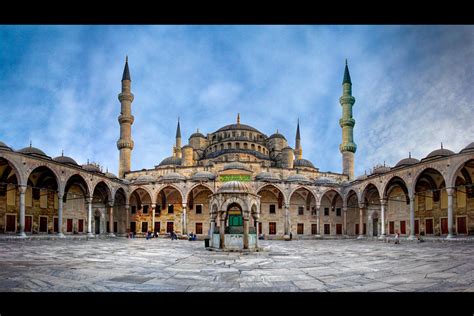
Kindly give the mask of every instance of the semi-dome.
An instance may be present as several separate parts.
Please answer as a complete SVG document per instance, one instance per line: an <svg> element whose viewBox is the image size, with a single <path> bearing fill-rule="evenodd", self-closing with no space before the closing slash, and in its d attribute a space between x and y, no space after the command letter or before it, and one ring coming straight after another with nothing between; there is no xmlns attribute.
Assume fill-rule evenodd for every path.
<svg viewBox="0 0 474 316"><path fill-rule="evenodd" d="M218 192L221 193L247 193L251 191L251 190L247 183L242 182L238 181L228 181L230 182L226 182L219 188Z"/></svg>
<svg viewBox="0 0 474 316"><path fill-rule="evenodd" d="M245 164L238 162L233 162L225 164L223 170L237 169L240 170L251 171Z"/></svg>
<svg viewBox="0 0 474 316"><path fill-rule="evenodd" d="M336 182L336 180L332 178L326 177L321 177L317 179L316 179L314 183L317 184L324 185L331 184L335 184Z"/></svg>
<svg viewBox="0 0 474 316"><path fill-rule="evenodd" d="M72 158L67 156L62 155L54 158L52 159L55 161L61 163L73 165L78 166L77 162L73 159Z"/></svg>
<svg viewBox="0 0 474 316"><path fill-rule="evenodd" d="M372 174L382 174L387 172L391 170L390 167L383 165L379 165L375 167L374 168Z"/></svg>
<svg viewBox="0 0 474 316"><path fill-rule="evenodd" d="M96 165L91 163L87 163L89 164L82 165L82 168L86 170L86 171L95 172L101 172L100 168Z"/></svg>
<svg viewBox="0 0 474 316"><path fill-rule="evenodd" d="M412 165L418 163L419 161L418 159L414 158L411 157L411 155L407 158L405 158L399 161L395 166L395 168L399 167Z"/></svg>
<svg viewBox="0 0 474 316"><path fill-rule="evenodd" d="M310 161L306 159L296 159L294 162L294 167L306 167L315 168L311 161Z"/></svg>
<svg viewBox="0 0 474 316"><path fill-rule="evenodd" d="M471 142L471 143L461 150L460 153L468 152L473 151L474 151L474 142Z"/></svg>
<svg viewBox="0 0 474 316"><path fill-rule="evenodd" d="M286 142L286 138L283 136L285 135L283 135L278 132L276 133L275 133L268 137L270 138L267 139L277 138L284 139Z"/></svg>
<svg viewBox="0 0 474 316"><path fill-rule="evenodd" d="M187 179L184 176L180 174L175 172L165 174L162 178L161 176L160 181L178 181Z"/></svg>
<svg viewBox="0 0 474 316"><path fill-rule="evenodd" d="M240 124L240 123L238 124L230 124L223 127L217 130L216 132L220 132L230 130L247 130L259 133L261 132L259 131L253 127L250 126L245 124Z"/></svg>
<svg viewBox="0 0 474 316"><path fill-rule="evenodd" d="M190 178L194 181L206 181L213 180L217 177L212 172L206 171L200 171L198 172L197 172Z"/></svg>
<svg viewBox="0 0 474 316"><path fill-rule="evenodd" d="M288 182L310 182L310 180L305 176L301 174L293 174L295 175L290 175L287 179Z"/></svg>
<svg viewBox="0 0 474 316"><path fill-rule="evenodd" d="M182 159L177 157L176 157L171 156L164 159L160 162L159 166L172 165L181 165Z"/></svg>
<svg viewBox="0 0 474 316"><path fill-rule="evenodd" d="M5 143L0 141L0 150L4 150L13 151L11 147L7 146Z"/></svg>
<svg viewBox="0 0 474 316"><path fill-rule="evenodd" d="M118 178L116 175L110 172L106 172L105 175L105 176L109 178L114 179Z"/></svg>
<svg viewBox="0 0 474 316"><path fill-rule="evenodd" d="M137 183L144 183L155 182L156 180L153 176L146 174L144 174L137 177L134 182Z"/></svg>
<svg viewBox="0 0 474 316"><path fill-rule="evenodd" d="M454 154L454 152L452 151L441 147L440 149L437 149L429 153L424 159L440 157L444 157L449 156Z"/></svg>
<svg viewBox="0 0 474 316"><path fill-rule="evenodd" d="M30 155L38 156L42 157L49 158L43 151L35 147L32 147L31 145L28 147L26 147L19 150L17 152Z"/></svg>
<svg viewBox="0 0 474 316"><path fill-rule="evenodd" d="M272 182L281 181L281 179L279 176L279 175L269 172L261 172L256 176L256 180L266 182Z"/></svg>

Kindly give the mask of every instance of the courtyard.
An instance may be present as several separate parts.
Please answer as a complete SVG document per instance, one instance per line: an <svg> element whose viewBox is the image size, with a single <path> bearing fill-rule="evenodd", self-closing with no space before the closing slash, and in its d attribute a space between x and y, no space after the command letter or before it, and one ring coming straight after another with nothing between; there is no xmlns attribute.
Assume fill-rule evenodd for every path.
<svg viewBox="0 0 474 316"><path fill-rule="evenodd" d="M256 253L229 253L208 251L204 247L204 242L166 239L116 239L66 240L48 240L0 241L0 291L5 292L209 292L381 292L474 292L474 248L472 243L452 242L447 243L433 242L403 242L399 244L365 240L326 240L260 241L260 246L266 250Z"/></svg>

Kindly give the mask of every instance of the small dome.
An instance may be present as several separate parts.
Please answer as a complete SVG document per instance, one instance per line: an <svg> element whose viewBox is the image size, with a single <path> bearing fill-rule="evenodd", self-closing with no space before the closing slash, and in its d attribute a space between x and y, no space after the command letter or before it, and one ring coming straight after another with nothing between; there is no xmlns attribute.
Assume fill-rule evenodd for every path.
<svg viewBox="0 0 474 316"><path fill-rule="evenodd" d="M284 139L286 142L286 138L281 134L277 132L278 133L275 133L268 137L270 138L267 139L277 138Z"/></svg>
<svg viewBox="0 0 474 316"><path fill-rule="evenodd" d="M177 157L176 157L171 156L166 158L160 162L159 166L172 165L181 165L181 163L182 159Z"/></svg>
<svg viewBox="0 0 474 316"><path fill-rule="evenodd" d="M137 183L144 183L155 182L156 180L153 176L145 174L137 177L134 182Z"/></svg>
<svg viewBox="0 0 474 316"><path fill-rule="evenodd" d="M299 182L306 183L311 181L305 176L301 174L292 174L294 175L290 175L287 179L288 182Z"/></svg>
<svg viewBox="0 0 474 316"><path fill-rule="evenodd" d="M440 148L440 149L435 150L429 153L424 159L431 158L442 157L449 156L455 154L452 151L444 148Z"/></svg>
<svg viewBox="0 0 474 316"><path fill-rule="evenodd" d="M283 148L282 151L287 150L289 150L293 151L293 149L289 146L287 146Z"/></svg>
<svg viewBox="0 0 474 316"><path fill-rule="evenodd" d="M321 177L316 180L315 179L315 184L325 185L330 184L335 184L336 182L336 180L332 178L325 177Z"/></svg>
<svg viewBox="0 0 474 316"><path fill-rule="evenodd" d="M460 153L462 153L467 152L474 151L474 142L471 142L471 143L461 150ZM1 144L0 147L1 149Z"/></svg>
<svg viewBox="0 0 474 316"><path fill-rule="evenodd" d="M387 172L391 170L390 167L383 165L379 165L375 167L374 168L372 172L372 174L382 174Z"/></svg>
<svg viewBox="0 0 474 316"><path fill-rule="evenodd" d="M60 156L53 158L53 160L60 163L69 164L73 165L78 166L77 162L73 159L70 157L62 155L63 156Z"/></svg>
<svg viewBox="0 0 474 316"><path fill-rule="evenodd" d="M196 132L192 134L191 135L189 138L193 138L197 137L202 138L206 138L203 134L199 132Z"/></svg>
<svg viewBox="0 0 474 316"><path fill-rule="evenodd" d="M118 178L115 174L108 172L107 173L106 171L105 176L109 178L114 179Z"/></svg>
<svg viewBox="0 0 474 316"><path fill-rule="evenodd" d="M226 182L219 188L218 192L221 193L247 193L251 191L249 186L246 183L238 181L228 181L230 182Z"/></svg>
<svg viewBox="0 0 474 316"><path fill-rule="evenodd" d="M91 163L83 165L82 164L82 168L86 170L86 171L95 172L101 172L100 168L96 165Z"/></svg>
<svg viewBox="0 0 474 316"><path fill-rule="evenodd" d="M245 164L238 162L232 162L225 165L224 166L223 170L238 169L240 170L251 171Z"/></svg>
<svg viewBox="0 0 474 316"><path fill-rule="evenodd" d="M294 162L294 167L306 167L315 168L311 161L310 161L306 159L296 159Z"/></svg>
<svg viewBox="0 0 474 316"><path fill-rule="evenodd" d="M192 180L195 181L204 181L213 180L217 177L212 172L206 171L198 171L200 172L196 172L192 177Z"/></svg>
<svg viewBox="0 0 474 316"><path fill-rule="evenodd" d="M184 176L180 174L175 172L165 174L162 178L161 176L160 181L178 181L185 180L185 176Z"/></svg>
<svg viewBox="0 0 474 316"><path fill-rule="evenodd" d="M358 180L363 180L367 179L367 175L365 174L359 176L355 179Z"/></svg>
<svg viewBox="0 0 474 316"><path fill-rule="evenodd" d="M7 146L5 143L0 141L0 150L4 150L13 151L11 147Z"/></svg>
<svg viewBox="0 0 474 316"><path fill-rule="evenodd" d="M395 166L395 168L399 167L412 165L420 162L418 161L420 160L413 158L411 158L411 156L407 158L401 159Z"/></svg>
<svg viewBox="0 0 474 316"><path fill-rule="evenodd" d="M281 181L281 178L276 174L268 172L261 172L256 176L256 180L260 181L269 182Z"/></svg>
<svg viewBox="0 0 474 316"><path fill-rule="evenodd" d="M31 147L26 147L17 151L17 152L30 155L39 156L47 158L49 158L43 151L35 147L33 147L29 146Z"/></svg>

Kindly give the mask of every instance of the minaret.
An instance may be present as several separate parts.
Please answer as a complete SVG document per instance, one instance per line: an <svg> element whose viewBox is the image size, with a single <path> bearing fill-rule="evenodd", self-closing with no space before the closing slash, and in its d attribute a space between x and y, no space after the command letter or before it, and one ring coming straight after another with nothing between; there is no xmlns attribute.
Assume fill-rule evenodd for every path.
<svg viewBox="0 0 474 316"><path fill-rule="evenodd" d="M299 119L298 119L296 135L295 144L295 150L294 148L295 158L296 160L301 159L302 159L302 151L300 134L299 121Z"/></svg>
<svg viewBox="0 0 474 316"><path fill-rule="evenodd" d="M182 156L181 147L181 134L180 127L179 118L178 116L178 121L176 133L176 140L175 145L173 148L173 156L179 158L183 157Z"/></svg>
<svg viewBox="0 0 474 316"><path fill-rule="evenodd" d="M120 138L117 142L117 147L120 153L119 158L119 165L118 178L124 178L125 173L131 171L131 152L134 146L134 143L131 137L131 125L133 124L134 118L131 112L131 104L134 100L134 96L131 92L131 79L128 64L128 56L127 56L123 73L122 82L122 92L117 96L121 104L121 112L118 118L120 126Z"/></svg>
<svg viewBox="0 0 474 316"><path fill-rule="evenodd" d="M354 179L354 157L357 147L353 139L353 130L355 123L355 121L352 116L352 107L355 102L355 99L352 95L352 85L346 58L346 62L342 87L343 85L343 93L339 100L342 107L342 118L338 121L342 129L342 142L339 147L342 154L343 166L343 174L348 175L350 179Z"/></svg>

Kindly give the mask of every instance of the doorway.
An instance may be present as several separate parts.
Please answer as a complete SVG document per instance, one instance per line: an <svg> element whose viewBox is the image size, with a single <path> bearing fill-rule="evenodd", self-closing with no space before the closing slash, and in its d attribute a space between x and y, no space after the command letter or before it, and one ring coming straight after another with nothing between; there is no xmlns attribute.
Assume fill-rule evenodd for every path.
<svg viewBox="0 0 474 316"><path fill-rule="evenodd" d="M378 218L374 218L373 221L373 236L376 236L374 237L378 236Z"/></svg>
<svg viewBox="0 0 474 316"><path fill-rule="evenodd" d="M100 216L95 216L95 234L100 234Z"/></svg>

